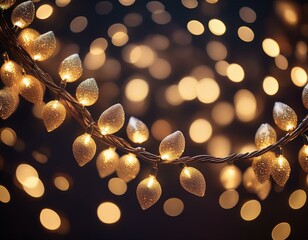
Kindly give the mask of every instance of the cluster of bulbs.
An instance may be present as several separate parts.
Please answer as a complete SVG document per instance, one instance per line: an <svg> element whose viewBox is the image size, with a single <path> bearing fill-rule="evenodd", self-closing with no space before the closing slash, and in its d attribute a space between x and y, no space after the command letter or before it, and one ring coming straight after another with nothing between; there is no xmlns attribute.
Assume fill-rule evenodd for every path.
<svg viewBox="0 0 308 240"><path fill-rule="evenodd" d="M152 161L153 166L149 176L138 184L136 193L138 201L142 209L147 209L157 202L163 192L157 178L158 164L165 163L178 163L182 168L180 175L180 184L187 191L199 197L205 196L206 182L202 173L194 167L188 167L184 161L179 161L185 149L185 138L179 130L163 138L159 146L159 156L152 154L156 160ZM5 86L0 92L0 118L7 119L15 110L18 103L18 94L33 104L42 103L45 89L44 81L26 73L22 67L4 54L4 62L0 71L2 81ZM11 18L14 28L13 37L17 38L17 42L32 59L33 63L46 60L52 55L56 47L55 35L51 31L41 35L35 30L27 27L34 19L35 9L32 1L27 1L20 4L12 11ZM125 114L122 105L118 103L105 110L100 116L98 120L87 125L85 133L77 137L72 145L73 154L79 166L83 166L93 159L96 153L96 143L94 137L99 139L111 137L123 127L125 122ZM61 98L61 93L65 92L65 84L77 81L81 77L83 70L79 54L73 54L62 61L59 67L60 84L56 99L45 104L42 110L42 119L48 132L54 131L65 121L67 100ZM253 158L252 167L246 175L247 189L257 192L260 186L266 184L271 176L278 185L284 186L289 177L291 169L287 160L282 154L280 146L278 155L272 152L264 150L262 155ZM120 157L117 153L114 145L98 154L96 164L99 175L103 178L115 173L126 182L133 180L139 172L140 166L138 158L132 151L120 149L127 153ZM276 102L273 111L274 123L283 131L292 132L297 126L297 116L293 109L284 103ZM76 98L81 109L94 104L99 96L99 90L94 78L90 78L81 82L76 89ZM131 142L138 144L145 142L149 136L149 130L143 122L135 117L130 117L126 129L127 135ZM255 136L255 142L258 150L267 149L277 142L276 131L267 123L261 125ZM299 163L304 171L308 173L308 144L307 140L299 152ZM16 0L1 0L0 5L1 10L7 9L14 4ZM308 110L308 85L303 89L302 99L304 105ZM223 171L235 171L229 164ZM146 151L142 148L135 148L141 151ZM96 129L99 134L92 134Z"/></svg>

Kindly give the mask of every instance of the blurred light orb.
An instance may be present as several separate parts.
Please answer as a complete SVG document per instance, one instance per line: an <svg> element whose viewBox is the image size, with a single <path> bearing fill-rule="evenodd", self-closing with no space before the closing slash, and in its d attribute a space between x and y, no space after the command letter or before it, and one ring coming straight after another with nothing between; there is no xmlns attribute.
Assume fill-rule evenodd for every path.
<svg viewBox="0 0 308 240"><path fill-rule="evenodd" d="M113 224L120 220L121 214L120 208L115 204L111 202L104 202L100 204L97 209L97 214L100 221L106 224Z"/></svg>
<svg viewBox="0 0 308 240"><path fill-rule="evenodd" d="M145 100L149 93L149 84L144 79L136 78L137 79L133 79L128 82L125 87L125 95L127 98L129 100L133 102L140 102Z"/></svg>
<svg viewBox="0 0 308 240"><path fill-rule="evenodd" d="M40 221L43 226L44 227L49 230L58 230L61 225L61 221L60 217L57 212L51 209L45 208L42 210L40 214Z"/></svg>

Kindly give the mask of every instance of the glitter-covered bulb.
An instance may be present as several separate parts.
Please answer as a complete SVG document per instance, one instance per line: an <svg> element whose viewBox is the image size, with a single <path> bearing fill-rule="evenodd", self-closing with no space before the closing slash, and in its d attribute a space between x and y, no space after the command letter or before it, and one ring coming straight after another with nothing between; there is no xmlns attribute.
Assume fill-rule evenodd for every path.
<svg viewBox="0 0 308 240"><path fill-rule="evenodd" d="M84 165L92 160L96 152L96 144L90 134L86 133L85 134L78 136L73 143L72 148L73 154L79 166L84 166Z"/></svg>
<svg viewBox="0 0 308 240"><path fill-rule="evenodd" d="M134 117L130 117L126 130L127 135L130 140L135 143L142 143L146 141L149 137L149 131L146 125L140 120Z"/></svg>
<svg viewBox="0 0 308 240"><path fill-rule="evenodd" d="M5 10L9 8L14 4L16 0L1 0L0 3L0 8L1 10Z"/></svg>
<svg viewBox="0 0 308 240"><path fill-rule="evenodd" d="M99 90L96 82L94 78L90 78L85 80L79 84L76 90L76 97L78 101L79 102L83 105L86 106L90 106L94 104L97 100L99 96Z"/></svg>
<svg viewBox="0 0 308 240"><path fill-rule="evenodd" d="M124 110L121 104L118 103L110 107L103 112L100 116L98 120L98 126L101 133L101 134L106 135L112 134L118 131L123 127L125 119L125 115Z"/></svg>
<svg viewBox="0 0 308 240"><path fill-rule="evenodd" d="M255 135L255 143L257 148L260 149L266 148L268 146L274 144L277 140L277 136L275 131L271 125L267 123L263 123L265 124L261 124L261 125L258 129Z"/></svg>
<svg viewBox="0 0 308 240"><path fill-rule="evenodd" d="M135 155L131 154L126 154L120 157L118 166L116 170L117 176L119 177L126 182L128 182L132 180L136 177L139 172L140 168L140 164L139 161Z"/></svg>
<svg viewBox="0 0 308 240"><path fill-rule="evenodd" d="M31 28L25 28L19 33L18 37L18 41L21 45L32 58L33 58L33 56L31 50L35 41L40 35L40 33L35 30Z"/></svg>
<svg viewBox="0 0 308 240"><path fill-rule="evenodd" d="M161 142L159 146L159 152L162 160L172 161L177 159L181 156L184 151L185 147L185 140L184 136L181 131L177 131L173 133L164 138Z"/></svg>
<svg viewBox="0 0 308 240"><path fill-rule="evenodd" d="M31 48L31 52L30 54L35 61L43 61L49 58L54 52L56 48L56 41L54 33L51 31L50 31L43 34L36 38L34 42L33 41L33 45Z"/></svg>
<svg viewBox="0 0 308 240"><path fill-rule="evenodd" d="M248 167L245 171L243 175L243 184L246 190L251 193L258 193L262 187L262 185L257 179L255 175L254 171L252 167Z"/></svg>
<svg viewBox="0 0 308 240"><path fill-rule="evenodd" d="M82 64L80 58L78 54L73 54L63 60L59 67L59 73L60 77L64 82L64 80L68 82L74 82L82 76L83 70Z"/></svg>
<svg viewBox="0 0 308 240"><path fill-rule="evenodd" d="M19 92L21 95L23 97L30 102L36 104L41 103L43 100L43 94L44 94L42 86L39 81L39 80L32 76L33 75L26 74L21 77L21 80L19 84Z"/></svg>
<svg viewBox="0 0 308 240"><path fill-rule="evenodd" d="M303 88L302 95L302 101L305 108L308 109L308 84Z"/></svg>
<svg viewBox="0 0 308 240"><path fill-rule="evenodd" d="M114 173L118 166L119 162L119 156L113 148L109 148L102 151L100 153L97 157L96 162L96 166L100 177L103 178L108 176Z"/></svg>
<svg viewBox="0 0 308 240"><path fill-rule="evenodd" d="M282 130L285 131L291 131L296 128L297 124L297 116L295 112L292 108L285 104L280 102L276 102L273 109L273 116L275 124Z"/></svg>
<svg viewBox="0 0 308 240"><path fill-rule="evenodd" d="M13 9L11 16L11 21L13 25L18 27L20 28L24 28L31 24L34 18L35 14L35 9L34 5L32 1L27 1L20 4Z"/></svg>
<svg viewBox="0 0 308 240"><path fill-rule="evenodd" d="M242 173L240 169L234 165L227 165L221 169L219 176L220 181L224 188L228 190L231 189L235 189L241 184L242 178Z"/></svg>
<svg viewBox="0 0 308 240"><path fill-rule="evenodd" d="M308 145L303 145L298 154L298 160L300 165L304 172L308 173Z"/></svg>
<svg viewBox="0 0 308 240"><path fill-rule="evenodd" d="M284 186L288 179L290 174L291 170L288 160L282 155L280 155L274 159L273 165L273 169L271 174L273 179L278 185L283 186Z"/></svg>
<svg viewBox="0 0 308 240"><path fill-rule="evenodd" d="M262 184L267 180L270 178L273 166L273 162L274 162L276 156L275 155L273 152L268 152L260 156L253 158L252 165L255 175L258 181Z"/></svg>
<svg viewBox="0 0 308 240"><path fill-rule="evenodd" d="M42 114L42 118L45 126L48 132L50 132L54 130L60 126L64 121L66 117L66 110L64 106L61 102L57 100L54 100L49 102L43 107Z"/></svg>
<svg viewBox="0 0 308 240"><path fill-rule="evenodd" d="M11 60L8 59L8 55L6 54L4 54L4 59L5 57L4 63L1 67L0 72L0 76L2 81L6 86L11 87L14 85L18 87L19 81L22 75L22 72L21 68L15 61Z"/></svg>
<svg viewBox="0 0 308 240"><path fill-rule="evenodd" d="M15 104L16 106L15 99L12 92L11 91L6 89L2 89L1 91L0 89L0 117L4 120L8 118L15 110Z"/></svg>
<svg viewBox="0 0 308 240"><path fill-rule="evenodd" d="M187 167L185 166L182 170L180 174L180 183L183 188L187 191L197 196L202 197L203 197L205 193L206 185L205 179L203 175L200 171L195 168L191 167Z"/></svg>

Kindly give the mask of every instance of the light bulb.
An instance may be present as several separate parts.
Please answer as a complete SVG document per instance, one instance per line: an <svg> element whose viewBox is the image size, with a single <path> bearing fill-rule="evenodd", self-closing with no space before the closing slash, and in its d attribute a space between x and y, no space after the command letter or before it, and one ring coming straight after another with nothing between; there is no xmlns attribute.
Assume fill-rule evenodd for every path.
<svg viewBox="0 0 308 240"><path fill-rule="evenodd" d="M140 164L139 161L135 155L131 154L126 154L121 157L120 157L118 166L116 170L116 172L118 176L119 177L126 182L128 182L135 178L139 172L140 168Z"/></svg>
<svg viewBox="0 0 308 240"><path fill-rule="evenodd" d="M268 152L262 155L254 158L253 157L252 165L255 175L258 181L262 184L267 180L269 179L272 171L273 165L273 163L275 159L275 154L272 152Z"/></svg>
<svg viewBox="0 0 308 240"><path fill-rule="evenodd" d="M78 54L73 54L63 60L59 67L59 74L62 80L64 80L68 82L73 82L80 78L82 74L83 70L82 64L80 58Z"/></svg>
<svg viewBox="0 0 308 240"><path fill-rule="evenodd" d="M161 185L160 184L153 175L150 175L149 177L143 180L138 184L136 192L137 198L140 205L143 210L147 209L154 205L159 199L162 193Z"/></svg>
<svg viewBox="0 0 308 240"><path fill-rule="evenodd" d="M255 175L254 171L252 167L248 167L245 171L243 175L243 184L246 190L251 193L257 193L262 188L262 184L258 181Z"/></svg>
<svg viewBox="0 0 308 240"><path fill-rule="evenodd" d="M302 101L305 108L308 109L308 84L303 88L302 95Z"/></svg>
<svg viewBox="0 0 308 240"><path fill-rule="evenodd" d="M261 187L257 193L256 193L258 197L262 200L265 200L269 194L271 190L272 185L270 180L269 179L265 181L261 186Z"/></svg>
<svg viewBox="0 0 308 240"><path fill-rule="evenodd" d="M99 95L99 90L96 82L94 78L90 78L85 80L79 84L76 90L76 97L79 102L83 105L86 106L90 106L94 104L97 100Z"/></svg>
<svg viewBox="0 0 308 240"><path fill-rule="evenodd" d="M66 109L63 104L59 101L58 100L54 100L49 102L43 107L42 114L42 118L45 126L48 132L50 132L54 130L60 126L64 121L66 117Z"/></svg>
<svg viewBox="0 0 308 240"><path fill-rule="evenodd" d="M205 179L203 175L200 171L195 168L191 167L187 167L185 166L182 170L180 174L180 183L183 188L187 191L197 196L202 197L203 197L205 193L206 185Z"/></svg>
<svg viewBox="0 0 308 240"><path fill-rule="evenodd" d="M296 128L297 124L297 116L295 112L292 108L285 104L280 102L276 102L274 106L273 112L273 116L275 124L282 130L285 131L290 131Z"/></svg>
<svg viewBox="0 0 308 240"><path fill-rule="evenodd" d="M280 155L274 159L273 166L272 174L271 174L273 179L278 185L283 186L284 186L288 179L290 174L291 170L289 163L286 158L282 155Z"/></svg>
<svg viewBox="0 0 308 240"><path fill-rule="evenodd" d="M15 62L11 60L5 60L4 64L1 67L0 72L0 76L2 81L6 86L11 87L14 85L18 86L19 82L20 79L22 75L22 71L20 66Z"/></svg>
<svg viewBox="0 0 308 240"><path fill-rule="evenodd" d="M14 4L16 0L1 0L0 3L0 8L1 10L5 10L9 8Z"/></svg>
<svg viewBox="0 0 308 240"><path fill-rule="evenodd" d="M18 37L18 41L20 44L32 58L33 58L31 50L35 41L40 35L37 31L31 28L25 28L19 33Z"/></svg>
<svg viewBox="0 0 308 240"><path fill-rule="evenodd" d="M85 134L78 136L73 143L72 148L73 154L79 166L84 166L84 165L92 160L96 152L96 144L90 134L86 133Z"/></svg>
<svg viewBox="0 0 308 240"><path fill-rule="evenodd" d="M112 134L120 130L124 124L125 119L125 115L124 110L121 104L118 103L110 107L103 112L100 116L98 120L98 126L101 133L101 134L106 135Z"/></svg>
<svg viewBox="0 0 308 240"><path fill-rule="evenodd" d="M100 177L103 178L108 176L115 172L116 168L117 169L119 162L119 156L113 148L109 148L102 151L100 153L97 158L96 162L96 166Z"/></svg>
<svg viewBox="0 0 308 240"><path fill-rule="evenodd" d="M275 131L271 125L267 123L263 124L261 124L261 125L258 129L255 135L255 143L258 149L262 149L265 148L270 145L274 144L277 140L276 132Z"/></svg>
<svg viewBox="0 0 308 240"><path fill-rule="evenodd" d="M15 110L15 105L16 105L14 96L13 95L11 91L5 89L1 89L3 90L0 90L0 116L3 120L8 118Z"/></svg>
<svg viewBox="0 0 308 240"><path fill-rule="evenodd" d="M25 75L21 77L21 80L19 84L19 92L21 95L23 97L30 102L36 104L41 103L43 100L43 90L42 86L39 81L34 77L28 74L25 74Z"/></svg>
<svg viewBox="0 0 308 240"><path fill-rule="evenodd" d="M170 161L178 159L182 154L184 152L185 146L185 139L181 131L177 131L173 133L164 138L161 142L159 146L159 152L162 160L166 160Z"/></svg>
<svg viewBox="0 0 308 240"><path fill-rule="evenodd" d="M51 31L48 32L43 34L36 38L31 49L31 55L35 61L43 61L49 58L54 52L56 48L56 41L54 33Z"/></svg>
<svg viewBox="0 0 308 240"><path fill-rule="evenodd" d="M235 189L241 184L242 178L242 173L239 168L234 165L226 165L220 172L219 176L220 180L220 181L225 189L227 190L231 189Z"/></svg>
<svg viewBox="0 0 308 240"><path fill-rule="evenodd" d="M35 14L35 9L34 5L32 1L27 1L20 4L13 9L11 16L11 20L14 26L16 26L20 28L24 28L31 24L34 18Z"/></svg>
<svg viewBox="0 0 308 240"><path fill-rule="evenodd" d="M142 143L146 141L148 139L149 135L149 131L146 125L140 120L134 117L130 117L126 130L127 135L130 140L135 143Z"/></svg>
<svg viewBox="0 0 308 240"><path fill-rule="evenodd" d="M307 174L308 172L308 145L304 145L300 150L298 154L298 160L301 167Z"/></svg>

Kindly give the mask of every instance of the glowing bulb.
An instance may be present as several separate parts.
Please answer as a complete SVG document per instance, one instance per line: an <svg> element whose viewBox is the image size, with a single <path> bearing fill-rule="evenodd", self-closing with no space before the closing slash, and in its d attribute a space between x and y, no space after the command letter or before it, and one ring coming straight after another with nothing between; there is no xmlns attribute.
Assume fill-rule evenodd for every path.
<svg viewBox="0 0 308 240"><path fill-rule="evenodd" d="M0 8L1 10L5 10L9 8L14 4L16 0L4 0L0 1Z"/></svg>
<svg viewBox="0 0 308 240"><path fill-rule="evenodd" d="M180 183L183 188L187 191L197 196L202 197L203 197L205 193L206 185L205 179L203 175L200 171L195 168L191 167L184 167L181 172L180 175Z"/></svg>
<svg viewBox="0 0 308 240"><path fill-rule="evenodd" d="M143 122L138 119L134 117L130 117L126 130L127 135L130 140L135 143L142 143L146 141L148 139L149 135L149 131L147 127Z"/></svg>
<svg viewBox="0 0 308 240"><path fill-rule="evenodd" d="M303 88L302 95L302 101L305 108L308 109L308 84Z"/></svg>
<svg viewBox="0 0 308 240"><path fill-rule="evenodd" d="M220 181L225 189L229 190L230 189L235 189L241 184L242 178L242 174L239 168L234 165L226 165L220 172L219 176L220 180Z"/></svg>
<svg viewBox="0 0 308 240"><path fill-rule="evenodd" d="M28 74L23 75L19 84L19 90L22 97L23 97L30 102L36 104L41 103L43 100L43 90L42 86L39 81L39 80L32 76Z"/></svg>
<svg viewBox="0 0 308 240"><path fill-rule="evenodd" d="M76 97L79 102L83 105L86 106L90 106L94 104L97 100L99 95L99 90L96 82L94 78L90 78L85 80L79 84L76 90Z"/></svg>
<svg viewBox="0 0 308 240"><path fill-rule="evenodd" d="M273 116L275 124L282 130L286 131L290 131L297 127L297 116L295 112L292 108L285 104L280 102L276 102L274 106L273 112Z"/></svg>
<svg viewBox="0 0 308 240"><path fill-rule="evenodd" d="M57 100L54 100L49 102L43 107L42 114L42 118L45 126L48 132L50 132L54 130L60 126L64 121L66 117L66 110L64 106L61 102Z"/></svg>
<svg viewBox="0 0 308 240"><path fill-rule="evenodd" d="M108 176L115 172L116 168L117 169L119 162L119 156L115 151L113 148L109 148L102 151L98 156L96 162L96 166L100 177L103 178Z"/></svg>
<svg viewBox="0 0 308 240"><path fill-rule="evenodd" d="M78 136L73 143L72 148L73 154L79 166L84 166L84 165L92 160L96 152L96 144L92 137L89 134L85 133L85 134Z"/></svg>
<svg viewBox="0 0 308 240"><path fill-rule="evenodd" d="M120 130L124 124L125 119L125 115L124 110L121 104L118 103L110 107L103 112L100 116L98 120L98 126L100 130L100 131L103 135L107 135L112 134Z"/></svg>
<svg viewBox="0 0 308 240"><path fill-rule="evenodd" d="M261 125L258 129L255 135L255 143L258 149L262 149L265 148L270 145L274 144L277 140L276 132L275 131L272 127L272 126L267 123L263 124L261 124Z"/></svg>
<svg viewBox="0 0 308 240"><path fill-rule="evenodd" d="M3 120L6 119L14 112L15 108L15 99L11 91L3 89L4 90L0 90L0 116Z"/></svg>
<svg viewBox="0 0 308 240"><path fill-rule="evenodd" d="M247 168L243 175L243 184L246 190L251 193L258 193L262 187L262 186L261 182L260 184L256 177L254 171L252 167L248 167L250 168Z"/></svg>
<svg viewBox="0 0 308 240"><path fill-rule="evenodd" d="M301 167L307 174L308 172L308 145L304 145L300 150L298 154L298 159Z"/></svg>
<svg viewBox="0 0 308 240"><path fill-rule="evenodd" d="M20 66L15 62L11 60L6 61L6 59L4 63L1 67L0 74L0 76L2 81L6 86L10 87L14 85L18 86L18 82L22 75L22 71Z"/></svg>
<svg viewBox="0 0 308 240"><path fill-rule="evenodd" d="M43 34L36 38L31 49L31 55L35 61L43 61L49 58L54 52L56 48L56 41L54 33L51 31L48 32Z"/></svg>
<svg viewBox="0 0 308 240"><path fill-rule="evenodd" d="M281 155L274 159L272 174L271 172L272 177L277 184L281 186L284 186L288 179L290 174L291 170L289 163L285 157Z"/></svg>
<svg viewBox="0 0 308 240"><path fill-rule="evenodd" d="M73 82L80 78L82 74L83 70L82 64L80 58L78 54L74 54L64 59L60 65L59 70L59 74L62 80L66 80L68 82Z"/></svg>
<svg viewBox="0 0 308 240"><path fill-rule="evenodd" d="M147 209L154 205L159 199L162 193L161 185L159 183L154 176L150 175L149 177L143 180L138 184L136 192L137 198L140 205L143 210Z"/></svg>
<svg viewBox="0 0 308 240"><path fill-rule="evenodd" d="M170 161L178 159L182 154L184 152L185 146L185 139L182 133L183 132L177 131L173 133L164 138L161 142L159 146L159 152L161 156L161 159Z"/></svg>
<svg viewBox="0 0 308 240"><path fill-rule="evenodd" d="M26 28L22 30L18 36L18 41L21 45L32 58L33 58L31 51L33 45L35 41L40 35L36 30L30 28Z"/></svg>
<svg viewBox="0 0 308 240"><path fill-rule="evenodd" d="M252 167L254 171L256 177L259 183L260 182L262 184L267 180L269 179L272 171L273 165L273 163L275 159L275 154L272 152L268 152L262 155L254 158L253 157Z"/></svg>
<svg viewBox="0 0 308 240"><path fill-rule="evenodd" d="M135 178L139 172L140 168L140 164L139 161L135 155L131 154L124 154L119 160L119 162L116 172L118 176L119 177L126 182L128 182Z"/></svg>
<svg viewBox="0 0 308 240"><path fill-rule="evenodd" d="M35 14L35 9L34 5L32 1L27 1L20 4L13 9L11 16L11 20L14 26L16 26L20 28L24 28L31 24L34 18Z"/></svg>
<svg viewBox="0 0 308 240"><path fill-rule="evenodd" d="M265 181L261 186L261 187L257 193L256 193L258 197L262 200L265 200L269 194L271 190L272 185L270 180L269 179Z"/></svg>

